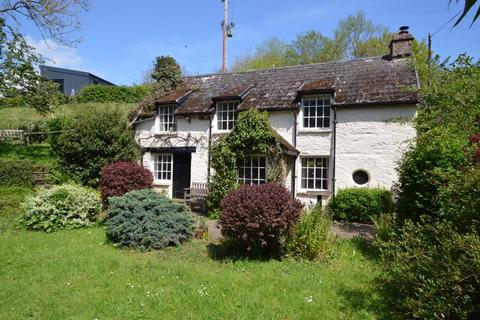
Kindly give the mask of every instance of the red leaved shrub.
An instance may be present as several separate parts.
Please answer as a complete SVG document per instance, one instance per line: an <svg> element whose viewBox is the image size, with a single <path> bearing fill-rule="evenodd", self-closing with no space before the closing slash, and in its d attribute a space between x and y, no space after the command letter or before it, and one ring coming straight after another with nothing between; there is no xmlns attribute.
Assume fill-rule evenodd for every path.
<svg viewBox="0 0 480 320"><path fill-rule="evenodd" d="M470 142L473 144L480 143L480 133L479 133L472 135L470 138Z"/></svg>
<svg viewBox="0 0 480 320"><path fill-rule="evenodd" d="M108 206L108 198L114 196L121 196L130 191L151 188L153 181L153 177L150 171L135 163L131 162L120 161L103 167L101 171L100 184L100 189L102 201L104 206Z"/></svg>
<svg viewBox="0 0 480 320"><path fill-rule="evenodd" d="M298 200L294 200L288 190L279 184L273 183L259 185L243 186L227 195L220 204L221 214L219 222L222 234L229 240L236 241L243 249L264 255L276 255L280 254L285 244L286 237L298 221L302 205Z"/></svg>

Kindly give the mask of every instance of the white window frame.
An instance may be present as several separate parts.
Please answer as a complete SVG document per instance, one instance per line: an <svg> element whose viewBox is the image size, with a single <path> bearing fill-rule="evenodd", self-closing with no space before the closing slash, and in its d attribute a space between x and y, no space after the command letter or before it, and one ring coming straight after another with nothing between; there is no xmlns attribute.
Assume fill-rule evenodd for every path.
<svg viewBox="0 0 480 320"><path fill-rule="evenodd" d="M235 100L229 100L227 101L220 101L216 102L216 128L218 132L227 132L233 129L237 120L238 114L237 108L240 102L241 101ZM221 125L226 123L226 128Z"/></svg>
<svg viewBox="0 0 480 320"><path fill-rule="evenodd" d="M331 128L332 116L331 108L332 94L318 94L316 95L306 95L302 96L301 107L302 113L301 124L301 128L307 130L323 130ZM305 122L308 118L307 127ZM310 124L313 119L313 126ZM313 108L314 114L311 114ZM314 101L313 105L309 104ZM307 113L307 109L309 110Z"/></svg>
<svg viewBox="0 0 480 320"><path fill-rule="evenodd" d="M300 176L300 186L302 190L315 191L328 191L330 182L330 157L326 156L304 156L306 157L301 157L300 162L301 175ZM321 159L321 165L317 167L317 161ZM313 181L313 188L309 186L309 181ZM314 160L314 164L312 167L308 161L311 161ZM304 167L304 161L308 164ZM311 174L311 169L313 169L313 174ZM319 182L320 186L319 188L317 182Z"/></svg>
<svg viewBox="0 0 480 320"><path fill-rule="evenodd" d="M264 155L253 155L245 157L238 166L237 180L239 184L244 185L256 185L263 184L267 183L267 176L268 172L267 157ZM264 173L264 177L262 179L261 175L262 169ZM256 160L256 166L253 166L253 160ZM250 175L250 178L247 178L247 171ZM256 172L256 178L253 177ZM261 160L262 160L263 164L262 166Z"/></svg>
<svg viewBox="0 0 480 320"><path fill-rule="evenodd" d="M159 132L172 132L176 131L176 122L174 113L175 109L175 105L162 105L158 106L159 128Z"/></svg>
<svg viewBox="0 0 480 320"><path fill-rule="evenodd" d="M172 181L173 177L173 153L157 153L153 155L153 165L154 181Z"/></svg>

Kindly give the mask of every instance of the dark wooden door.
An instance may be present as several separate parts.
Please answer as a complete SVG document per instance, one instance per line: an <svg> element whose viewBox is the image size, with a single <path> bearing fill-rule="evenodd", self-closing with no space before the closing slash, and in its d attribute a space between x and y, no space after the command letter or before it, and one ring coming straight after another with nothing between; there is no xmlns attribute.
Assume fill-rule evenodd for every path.
<svg viewBox="0 0 480 320"><path fill-rule="evenodd" d="M184 198L184 189L190 187L191 165L191 152L178 152L174 153L173 164L173 197L178 198Z"/></svg>

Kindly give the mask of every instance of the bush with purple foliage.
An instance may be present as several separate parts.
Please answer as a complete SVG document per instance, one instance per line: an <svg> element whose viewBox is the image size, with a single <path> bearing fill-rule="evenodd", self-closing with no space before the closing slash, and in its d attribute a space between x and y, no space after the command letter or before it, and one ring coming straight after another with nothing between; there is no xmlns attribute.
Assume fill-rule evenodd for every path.
<svg viewBox="0 0 480 320"><path fill-rule="evenodd" d="M104 206L108 206L108 198L114 196L121 196L130 191L151 188L153 181L153 177L150 171L137 164L132 162L119 161L102 168L100 180L100 189L102 201Z"/></svg>
<svg viewBox="0 0 480 320"><path fill-rule="evenodd" d="M220 206L221 210L221 214L219 222L222 234L229 240L236 242L240 248L256 254L267 256L273 256L281 254L286 244L286 239L289 234L298 221L302 205L298 200L293 199L289 191L281 185L276 183L270 183L261 185L243 186L227 195L222 201Z"/></svg>

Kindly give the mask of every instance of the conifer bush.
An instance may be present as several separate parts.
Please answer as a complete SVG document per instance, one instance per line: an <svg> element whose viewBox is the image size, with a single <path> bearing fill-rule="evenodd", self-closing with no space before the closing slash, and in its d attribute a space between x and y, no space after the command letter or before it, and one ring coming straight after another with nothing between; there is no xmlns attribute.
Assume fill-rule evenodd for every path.
<svg viewBox="0 0 480 320"><path fill-rule="evenodd" d="M102 168L100 180L100 189L102 201L104 206L108 206L108 198L115 196L121 196L130 191L152 188L153 177L150 171L142 166L132 162L119 161Z"/></svg>
<svg viewBox="0 0 480 320"><path fill-rule="evenodd" d="M281 185L276 183L269 183L261 185L245 185L227 195L222 201L220 206L221 210L219 222L222 234L229 240L233 240L243 249L250 252L268 256L273 256L281 254L285 248L286 244L286 240L298 220L302 206L298 200L294 200L287 189Z"/></svg>
<svg viewBox="0 0 480 320"><path fill-rule="evenodd" d="M164 195L156 192L150 189L143 189L129 192L120 197L113 197L109 199L109 207L105 224L107 237L112 242L121 247L134 248L142 250L160 249L170 246L176 246L192 238L194 227L194 221L191 214L185 205L178 203Z"/></svg>

